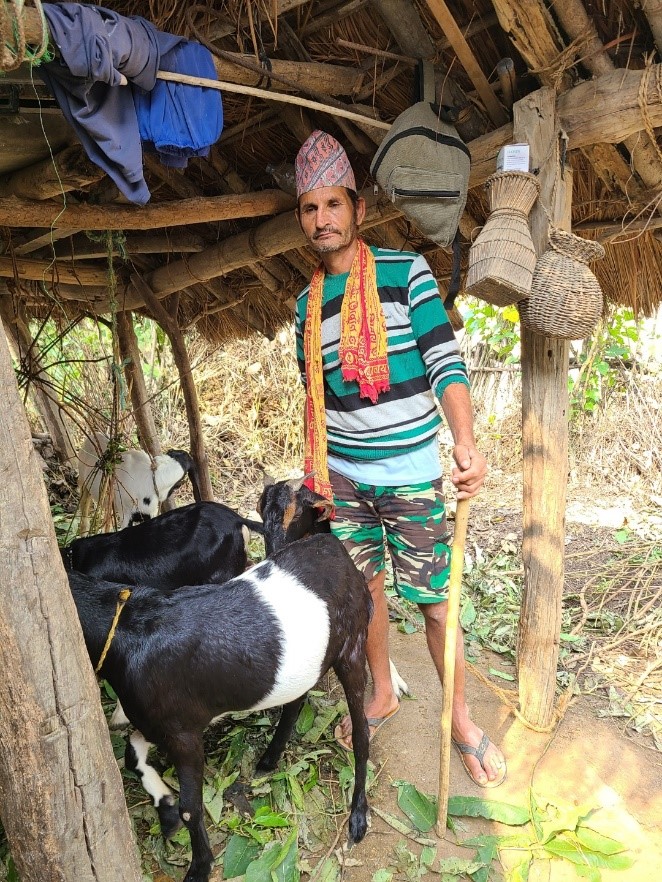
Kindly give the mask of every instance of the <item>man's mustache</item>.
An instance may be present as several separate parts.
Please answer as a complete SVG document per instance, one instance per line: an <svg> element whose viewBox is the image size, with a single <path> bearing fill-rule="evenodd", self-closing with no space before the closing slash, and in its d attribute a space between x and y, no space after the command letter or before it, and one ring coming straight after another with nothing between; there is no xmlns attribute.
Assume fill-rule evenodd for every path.
<svg viewBox="0 0 662 882"><path fill-rule="evenodd" d="M321 236L321 235L325 235L330 233L339 234L340 231L338 229L330 227L325 227L325 228L317 232L313 236L314 240Z"/></svg>

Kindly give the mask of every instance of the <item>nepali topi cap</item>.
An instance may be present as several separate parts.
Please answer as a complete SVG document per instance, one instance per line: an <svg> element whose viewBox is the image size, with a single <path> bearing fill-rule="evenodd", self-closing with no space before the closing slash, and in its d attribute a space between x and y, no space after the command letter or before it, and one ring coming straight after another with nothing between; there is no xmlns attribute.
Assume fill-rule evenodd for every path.
<svg viewBox="0 0 662 882"><path fill-rule="evenodd" d="M325 187L340 186L356 191L355 177L345 150L333 136L320 130L315 130L299 150L295 162L295 173L297 197L312 190Z"/></svg>

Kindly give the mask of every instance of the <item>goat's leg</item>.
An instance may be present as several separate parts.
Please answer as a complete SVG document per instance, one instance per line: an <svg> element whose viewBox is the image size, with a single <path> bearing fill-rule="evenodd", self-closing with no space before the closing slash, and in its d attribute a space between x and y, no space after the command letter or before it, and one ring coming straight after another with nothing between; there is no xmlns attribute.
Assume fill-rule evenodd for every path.
<svg viewBox="0 0 662 882"><path fill-rule="evenodd" d="M265 772L272 771L276 766L284 750L305 698L305 695L283 706L279 722L272 738L266 750L260 759L256 767L256 772Z"/></svg>
<svg viewBox="0 0 662 882"><path fill-rule="evenodd" d="M139 776L142 786L151 797L158 812L162 834L167 839L175 834L182 824L179 813L176 796L167 786L154 767L147 762L148 751L151 745L137 729L131 732L127 742L125 754L125 767Z"/></svg>
<svg viewBox="0 0 662 882"><path fill-rule="evenodd" d="M183 882L208 882L213 861L213 857L204 822L204 813L202 796L204 763L204 753L202 732L191 732L169 737L165 743L170 758L174 764L179 778L180 790L180 817L190 833L192 856L192 862Z"/></svg>
<svg viewBox="0 0 662 882"><path fill-rule="evenodd" d="M127 717L119 700L118 700L115 708L108 723L110 730L126 728L131 723Z"/></svg>
<svg viewBox="0 0 662 882"><path fill-rule="evenodd" d="M367 763L369 755L369 728L364 709L364 695L366 686L365 653L349 650L346 657L339 658L333 666L344 690L352 723L352 741L355 760L355 778L348 829L350 842L359 842L367 833L367 818L368 806L366 792Z"/></svg>

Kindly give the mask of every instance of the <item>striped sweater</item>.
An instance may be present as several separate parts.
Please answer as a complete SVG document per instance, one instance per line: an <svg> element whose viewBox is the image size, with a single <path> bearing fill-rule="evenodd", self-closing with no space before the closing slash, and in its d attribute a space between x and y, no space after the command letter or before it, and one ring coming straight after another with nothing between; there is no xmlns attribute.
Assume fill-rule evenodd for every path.
<svg viewBox="0 0 662 882"><path fill-rule="evenodd" d="M358 382L342 380L338 353L340 338L340 311L348 274L326 275L324 282L322 313L322 347L328 451L338 456L360 460L382 459L415 450L434 438L441 423L435 397L440 400L446 387L456 382L469 386L465 365L442 303L436 282L426 261L422 255L370 247L376 259L377 285L386 321L390 381L390 391L380 394L376 404L359 397ZM299 366L305 383L303 336L309 289L308 285L296 300L296 341Z"/></svg>

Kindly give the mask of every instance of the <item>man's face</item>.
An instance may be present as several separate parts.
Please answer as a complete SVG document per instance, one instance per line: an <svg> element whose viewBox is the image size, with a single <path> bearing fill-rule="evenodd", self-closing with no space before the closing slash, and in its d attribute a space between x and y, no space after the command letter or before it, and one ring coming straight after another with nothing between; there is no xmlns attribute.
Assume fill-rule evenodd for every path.
<svg viewBox="0 0 662 882"><path fill-rule="evenodd" d="M316 189L302 195L299 200L298 212L299 222L306 237L313 250L322 255L341 251L349 246L357 237L358 228L365 214L365 202L360 198L355 208L347 190L343 187L326 187Z"/></svg>

